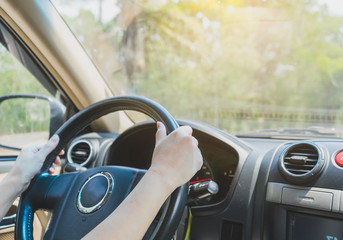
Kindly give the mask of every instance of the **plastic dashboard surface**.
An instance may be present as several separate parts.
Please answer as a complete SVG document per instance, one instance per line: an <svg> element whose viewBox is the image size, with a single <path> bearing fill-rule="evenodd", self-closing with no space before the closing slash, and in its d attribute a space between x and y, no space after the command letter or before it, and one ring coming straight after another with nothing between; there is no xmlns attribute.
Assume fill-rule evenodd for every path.
<svg viewBox="0 0 343 240"><path fill-rule="evenodd" d="M206 125L185 121L179 121L180 125L190 125L193 129L204 158L205 165L191 181L195 182L210 179L215 181L219 187L219 193L202 201L194 202L191 207L193 216L191 232L192 239L309 239L343 239L342 233L343 225L343 168L337 165L334 159L337 153L343 149L343 141L334 139L312 140L295 140L256 138L238 138ZM104 165L120 165L141 168L149 167L154 144L155 124L150 122L137 125L120 135L112 134L84 134L73 141L87 140L97 152L92 154L93 158L87 162L86 167L92 167ZM318 174L309 180L301 182L286 177L280 170L280 162L284 152L295 144L308 144L317 146L323 159L323 165ZM291 158L291 163L303 162L307 164L310 160L301 156ZM322 226L315 228L317 232L313 233L313 226Z"/></svg>

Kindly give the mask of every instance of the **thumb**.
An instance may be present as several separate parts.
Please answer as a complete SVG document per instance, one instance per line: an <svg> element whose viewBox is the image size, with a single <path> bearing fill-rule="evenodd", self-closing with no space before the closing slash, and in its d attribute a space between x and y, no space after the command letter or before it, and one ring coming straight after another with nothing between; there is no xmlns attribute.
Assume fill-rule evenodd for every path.
<svg viewBox="0 0 343 240"><path fill-rule="evenodd" d="M45 144L43 146L40 150L40 155L41 153L43 157L44 155L44 158L51 152L55 149L59 141L59 136L57 135L53 135L55 136L51 137L49 141Z"/></svg>
<svg viewBox="0 0 343 240"><path fill-rule="evenodd" d="M163 123L161 122L157 122L157 126L156 139L156 145L158 145L162 140L166 138L166 129Z"/></svg>

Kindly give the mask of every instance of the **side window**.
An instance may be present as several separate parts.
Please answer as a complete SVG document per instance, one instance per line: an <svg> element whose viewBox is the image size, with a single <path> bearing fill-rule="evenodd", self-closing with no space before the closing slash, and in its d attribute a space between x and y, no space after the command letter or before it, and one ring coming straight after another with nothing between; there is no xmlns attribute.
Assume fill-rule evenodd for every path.
<svg viewBox="0 0 343 240"><path fill-rule="evenodd" d="M57 89L51 82L46 73L39 67L37 62L29 55L27 51L7 28L0 21L0 77L1 81L0 94L0 156L10 156L17 155L21 148L35 143L39 144L45 142L49 137L51 130L51 118L50 114L51 110L51 101L55 101L61 95Z"/></svg>
<svg viewBox="0 0 343 240"><path fill-rule="evenodd" d="M7 94L30 93L34 93L46 95L51 95L27 69L7 50L2 43L0 46L0 77L2 81L2 85L0 89L0 96Z"/></svg>

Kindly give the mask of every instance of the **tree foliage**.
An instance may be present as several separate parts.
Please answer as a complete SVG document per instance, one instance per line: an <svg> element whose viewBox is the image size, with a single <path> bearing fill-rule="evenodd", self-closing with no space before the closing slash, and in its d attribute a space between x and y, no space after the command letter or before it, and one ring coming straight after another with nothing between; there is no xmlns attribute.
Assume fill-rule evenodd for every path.
<svg viewBox="0 0 343 240"><path fill-rule="evenodd" d="M0 136L11 134L36 132L49 130L49 126L50 114L49 103L42 100L18 99L11 99L0 103ZM11 94L35 94L50 95L48 92L30 72L13 56L0 44L0 77L1 81L0 96Z"/></svg>
<svg viewBox="0 0 343 240"><path fill-rule="evenodd" d="M270 1L224 0L220 1L210 0L157 1L149 0L131 1L119 0L114 2L120 11L108 22L99 21L100 17L90 10L81 9L74 17L67 17L67 21L105 77L116 94L135 94L144 95L158 101L177 117L188 118L210 123L232 132L243 131L259 128L288 127L301 127L316 124L338 125L343 101L342 95L343 83L340 79L343 75L342 16L331 14L326 5L313 0ZM336 115L335 120L316 121L319 115L328 113ZM301 119L300 113L314 117Z"/></svg>

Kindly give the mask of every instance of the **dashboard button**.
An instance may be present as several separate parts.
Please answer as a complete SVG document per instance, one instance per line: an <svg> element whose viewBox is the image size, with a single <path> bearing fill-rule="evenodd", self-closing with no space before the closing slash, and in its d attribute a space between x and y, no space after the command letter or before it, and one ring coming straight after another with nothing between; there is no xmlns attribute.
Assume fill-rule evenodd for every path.
<svg viewBox="0 0 343 240"><path fill-rule="evenodd" d="M336 155L335 160L335 161L339 166L343 167L343 151L341 151Z"/></svg>

